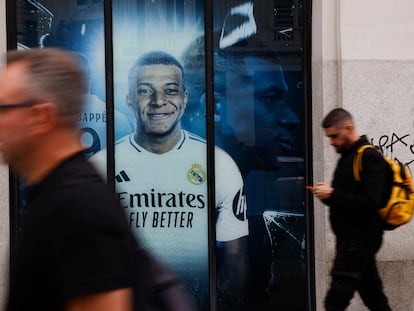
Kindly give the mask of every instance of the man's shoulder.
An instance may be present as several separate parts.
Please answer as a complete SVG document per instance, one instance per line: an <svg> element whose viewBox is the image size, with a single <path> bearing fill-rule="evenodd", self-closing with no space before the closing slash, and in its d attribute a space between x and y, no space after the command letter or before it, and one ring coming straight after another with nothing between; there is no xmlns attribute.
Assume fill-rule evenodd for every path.
<svg viewBox="0 0 414 311"><path fill-rule="evenodd" d="M206 139L194 133L184 130L183 131L183 138L182 144L188 143L198 145L206 146L207 144Z"/></svg>
<svg viewBox="0 0 414 311"><path fill-rule="evenodd" d="M364 148L362 156L363 156L363 159L374 159L383 160L384 158L383 154L381 152L377 147L370 144L364 144L357 149L360 150L360 148Z"/></svg>
<svg viewBox="0 0 414 311"><path fill-rule="evenodd" d="M91 165L88 161L86 156L84 152L78 152L61 162L61 164L54 169L44 181L44 183L51 184L64 184L69 181L77 181L80 179L90 180L98 176L97 172Z"/></svg>
<svg viewBox="0 0 414 311"><path fill-rule="evenodd" d="M363 151L362 158L362 167L365 167L370 168L373 170L380 171L384 172L385 176L387 176L387 178L392 179L392 175L393 173L391 168L381 151L375 146L367 144L362 146L368 146L370 147L366 147Z"/></svg>
<svg viewBox="0 0 414 311"><path fill-rule="evenodd" d="M84 201L94 193L97 192L103 193L107 192L106 185L103 179L93 165L91 165L84 154L80 153L68 159L67 159L52 171L41 183L34 185L29 188L29 200L32 204L47 201L49 206L53 206L58 201L62 207L72 208L71 203L80 201Z"/></svg>

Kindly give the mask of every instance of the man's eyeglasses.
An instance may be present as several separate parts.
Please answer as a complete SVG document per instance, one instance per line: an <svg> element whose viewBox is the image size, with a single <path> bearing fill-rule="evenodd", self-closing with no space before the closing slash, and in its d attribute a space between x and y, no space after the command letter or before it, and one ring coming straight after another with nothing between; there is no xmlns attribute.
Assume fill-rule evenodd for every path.
<svg viewBox="0 0 414 311"><path fill-rule="evenodd" d="M21 107L27 107L32 106L36 104L35 102L19 102L15 103L10 103L0 104L0 110L5 109Z"/></svg>

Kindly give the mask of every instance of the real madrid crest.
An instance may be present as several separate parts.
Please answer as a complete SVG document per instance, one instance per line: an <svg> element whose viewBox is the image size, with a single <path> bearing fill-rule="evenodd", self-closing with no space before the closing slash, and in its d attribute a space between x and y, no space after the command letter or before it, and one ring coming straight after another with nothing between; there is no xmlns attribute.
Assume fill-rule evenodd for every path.
<svg viewBox="0 0 414 311"><path fill-rule="evenodd" d="M187 172L187 177L190 182L191 183L195 185L199 185L203 184L206 180L206 174L202 168L200 164L192 164L192 166Z"/></svg>

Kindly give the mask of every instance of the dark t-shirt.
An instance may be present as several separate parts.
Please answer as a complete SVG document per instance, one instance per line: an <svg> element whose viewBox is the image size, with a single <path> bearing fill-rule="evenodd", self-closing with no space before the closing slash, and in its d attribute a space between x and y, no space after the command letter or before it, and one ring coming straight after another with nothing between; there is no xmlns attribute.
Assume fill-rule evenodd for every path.
<svg viewBox="0 0 414 311"><path fill-rule="evenodd" d="M22 235L11 263L12 268L8 310L61 310L65 301L72 298L104 291L132 286L134 278L134 254L138 246L127 225L124 214L114 196L82 153L78 153L63 162L40 183L30 189L28 199L28 211L23 220Z"/></svg>

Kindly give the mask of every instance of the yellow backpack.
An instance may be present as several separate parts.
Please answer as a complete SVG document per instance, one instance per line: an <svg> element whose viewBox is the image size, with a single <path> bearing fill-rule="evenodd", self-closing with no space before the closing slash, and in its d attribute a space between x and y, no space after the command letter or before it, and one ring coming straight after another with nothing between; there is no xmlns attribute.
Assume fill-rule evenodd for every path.
<svg viewBox="0 0 414 311"><path fill-rule="evenodd" d="M393 173L393 181L390 196L386 206L378 210L380 217L383 221L385 230L392 230L400 226L409 222L413 215L414 211L414 190L412 178L409 168L406 164L403 164L397 160L394 160L388 157L384 157L385 160L389 165ZM360 173L362 170L362 155L364 150L368 148L373 148L377 150L377 148L372 145L363 145L358 150L353 162L353 171L355 180L360 182Z"/></svg>

